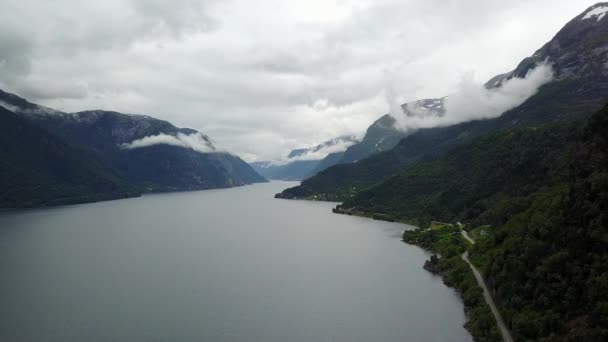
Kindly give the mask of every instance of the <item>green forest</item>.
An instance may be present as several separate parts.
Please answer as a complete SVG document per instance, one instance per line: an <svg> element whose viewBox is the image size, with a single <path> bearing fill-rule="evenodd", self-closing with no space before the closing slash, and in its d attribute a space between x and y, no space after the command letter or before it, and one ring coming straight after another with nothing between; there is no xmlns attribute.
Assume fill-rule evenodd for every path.
<svg viewBox="0 0 608 342"><path fill-rule="evenodd" d="M396 220L415 223L422 227L429 227L432 220L460 223L481 239L470 250L470 259L481 269L514 339L520 341L604 341L608 339L608 106L594 115L585 123L575 122L547 125L542 127L502 131L466 143L444 157L420 163L385 181L359 193L339 207L340 211L366 212ZM459 289L469 310L467 327L479 342L497 339L495 328L489 324L480 301L480 289L476 287L471 273L459 257L465 246L464 240L448 226L437 229L424 229L404 233L404 241L416 244L439 253L440 257L434 256L425 267L443 275L446 283Z"/></svg>

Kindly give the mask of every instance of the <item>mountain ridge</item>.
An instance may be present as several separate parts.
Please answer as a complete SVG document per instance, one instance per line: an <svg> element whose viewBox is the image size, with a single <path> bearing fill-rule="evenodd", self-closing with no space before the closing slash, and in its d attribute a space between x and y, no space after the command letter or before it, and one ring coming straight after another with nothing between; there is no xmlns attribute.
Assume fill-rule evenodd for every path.
<svg viewBox="0 0 608 342"><path fill-rule="evenodd" d="M277 161L260 161L250 163L254 170L266 178L278 180L297 181L305 179L310 177L330 166L326 160L338 160L343 154L345 149L359 141L356 136L346 135L329 140L309 148L298 148L290 151L285 160Z"/></svg>
<svg viewBox="0 0 608 342"><path fill-rule="evenodd" d="M607 3L601 3L588 9L567 23L555 36L552 40L545 44L531 56L521 61L513 71L496 76L486 83L486 87L497 87L508 79L524 76L538 64L547 62L552 64L555 74L553 81L540 87L538 92L519 106L504 113L499 118L470 121L451 126L421 129L406 136L391 150L379 153L353 164L335 165L304 181L300 186L286 190L276 196L280 198L313 198L334 201L341 201L349 198L359 191L385 179L398 171L424 159L432 158L445 153L471 138L497 130L518 127L529 127L557 121L564 121L583 118L603 107L608 97L608 70L605 65L608 60L608 20L604 18L600 20L582 19L586 13ZM575 40L576 34L582 34L583 39Z"/></svg>
<svg viewBox="0 0 608 342"><path fill-rule="evenodd" d="M80 151L75 158L83 162L94 161L103 169L111 170L120 179L120 183L129 184L134 193L197 190L231 187L266 181L246 163L238 157L217 148L207 136L193 129L176 127L167 121L161 120L145 115L125 114L117 112L100 110L66 113L32 103L14 94L8 93L0 90L0 106L6 111L18 116L22 123L27 120L29 129L39 131ZM18 159L18 155L14 153L3 156L6 164ZM16 206L30 206L29 202L18 203L14 201ZM44 175L39 175L40 182L45 179ZM72 149L65 150L74 153ZM13 182L16 176L12 175Z"/></svg>
<svg viewBox="0 0 608 342"><path fill-rule="evenodd" d="M60 138L33 124L24 118L0 106L0 190L0 208L32 207L90 202L138 196L141 191L123 180L117 171L109 167L86 151Z"/></svg>

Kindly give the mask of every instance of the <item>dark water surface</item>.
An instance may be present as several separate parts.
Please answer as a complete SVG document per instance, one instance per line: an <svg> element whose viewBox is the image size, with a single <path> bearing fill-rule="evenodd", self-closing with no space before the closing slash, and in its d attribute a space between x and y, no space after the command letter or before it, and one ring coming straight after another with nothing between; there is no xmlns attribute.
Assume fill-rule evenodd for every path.
<svg viewBox="0 0 608 342"><path fill-rule="evenodd" d="M39 210L0 213L0 341L66 342L99 341L137 342L142 341L268 341L272 342L305 341L472 341L463 327L464 317L462 304L455 292L442 284L441 279L421 269L427 254L418 248L403 244L398 238L405 226L330 213L333 204L273 199L273 194L293 184L275 182L232 189L144 196L140 198Z"/></svg>

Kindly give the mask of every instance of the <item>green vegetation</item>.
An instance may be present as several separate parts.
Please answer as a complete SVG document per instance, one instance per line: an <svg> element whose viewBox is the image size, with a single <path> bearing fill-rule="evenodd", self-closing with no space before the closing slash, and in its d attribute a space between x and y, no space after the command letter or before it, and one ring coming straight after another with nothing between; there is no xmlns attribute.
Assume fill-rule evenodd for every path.
<svg viewBox="0 0 608 342"><path fill-rule="evenodd" d="M68 204L99 201L135 196L139 196L139 191L122 180L115 171L105 166L92 155L72 145L17 115L0 107L0 208L10 208Z"/></svg>
<svg viewBox="0 0 608 342"><path fill-rule="evenodd" d="M0 90L0 182L0 208L18 208L83 203L137 196L144 192L160 192L224 188L265 181L246 163L238 157L226 152L200 153L191 149L163 144L134 149L122 149L121 144L154 135L199 134L200 132L186 128L177 128L168 122L141 115L131 115L105 111L93 111L68 114L41 107L15 95ZM210 143L208 137L201 135L200 137Z"/></svg>
<svg viewBox="0 0 608 342"><path fill-rule="evenodd" d="M494 290L504 316L508 320L516 340L589 341L608 341L608 107L591 118L580 142L575 145L568 164L566 176L547 189L534 194L531 205L497 228L495 236L476 247L475 253L483 256L480 261L485 260L483 271Z"/></svg>
<svg viewBox="0 0 608 342"><path fill-rule="evenodd" d="M279 198L309 198L315 195L320 199L331 201L347 201L363 189L367 189L422 161L426 161L445 155L461 145L466 144L482 136L503 130L518 128L533 128L556 122L568 122L586 119L592 113L600 109L605 102L605 90L601 85L603 80L582 78L553 82L542 87L537 94L529 99L522 105L495 119L471 121L447 127L422 129L406 137L392 150L376 154L355 163L335 165L302 182L300 186L284 190Z"/></svg>
<svg viewBox="0 0 608 342"><path fill-rule="evenodd" d="M452 222L466 222L473 227L488 224L496 226L503 223L513 214L529 206L531 200L528 196L550 183L554 179L560 176L565 152L580 132L580 123L555 124L542 128L513 129L481 137L457 148L444 157L432 161L422 162L375 186L361 192L345 202L342 207L391 215L400 220L416 221L418 226L426 226L433 220Z"/></svg>
<svg viewBox="0 0 608 342"><path fill-rule="evenodd" d="M470 269L469 265L461 259L461 254L466 251L469 245L460 234L460 230L457 226L433 223L429 228L406 231L403 236L403 240L408 243L420 246L436 253L425 263L424 268L434 273L441 275L446 285L453 287L461 293L467 315L467 322L465 326L475 338L476 341L500 341L500 336L492 314L483 297L483 293Z"/></svg>
<svg viewBox="0 0 608 342"><path fill-rule="evenodd" d="M448 155L418 164L383 183L363 191L336 209L342 211L381 213L397 219L416 219L426 227L433 220L455 223L451 225L432 224L429 229L404 233L404 240L436 252L442 257L435 256L424 266L430 270L442 274L446 283L460 290L470 312L467 326L477 340L490 340L497 335L487 326L490 315L476 310L475 301L480 298L468 284L474 284L473 276L458 257L465 247L464 241L457 235L459 221L473 228L469 233L478 242L470 248L470 260L481 270L514 339L520 341L608 341L608 107L593 115L585 126L575 123L553 125L535 129L510 130L477 139L458 148Z"/></svg>

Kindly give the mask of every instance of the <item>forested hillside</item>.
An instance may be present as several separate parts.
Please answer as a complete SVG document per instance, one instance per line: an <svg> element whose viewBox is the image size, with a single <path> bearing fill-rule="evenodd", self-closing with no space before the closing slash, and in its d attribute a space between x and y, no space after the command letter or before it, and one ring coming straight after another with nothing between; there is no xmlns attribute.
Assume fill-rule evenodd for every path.
<svg viewBox="0 0 608 342"><path fill-rule="evenodd" d="M145 192L200 190L238 186L266 181L238 156L215 147L209 137L193 129L176 127L167 121L157 119L144 115L136 115L100 110L75 113L67 113L34 104L16 95L0 90L0 165L1 188L0 199L0 208L28 207L97 201L131 196Z"/></svg>
<svg viewBox="0 0 608 342"><path fill-rule="evenodd" d="M493 236L474 250L477 259L494 290L504 315L508 319L517 340L586 341L608 341L608 108L592 118L584 132L582 140L575 145L566 168L566 178L549 188L534 195L532 204L519 214L514 216L505 224L497 228Z"/></svg>
<svg viewBox="0 0 608 342"><path fill-rule="evenodd" d="M422 162L375 186L361 192L343 203L343 207L356 210L363 209L367 211L386 214L396 219L409 221L425 227L431 220L446 221L461 221L476 224L501 224L513 212L527 206L526 197L550 183L559 175L564 154L578 135L581 124L577 121L536 128L512 129L474 139L443 157L435 160Z"/></svg>
<svg viewBox="0 0 608 342"><path fill-rule="evenodd" d="M127 184L115 171L97 160L93 154L80 149L34 125L27 120L12 112L0 107L0 190L0 208L9 208L65 204L98 201L139 195L139 190L135 187Z"/></svg>
<svg viewBox="0 0 608 342"><path fill-rule="evenodd" d="M482 270L493 291L500 309L516 340L579 341L604 341L608 336L608 106L591 117L584 128L578 123L551 125L536 129L510 130L477 139L434 161L424 162L356 196L342 205L340 209L387 213L393 218L427 224L430 220L461 221L469 229L483 227L483 238L472 248L471 258Z"/></svg>

